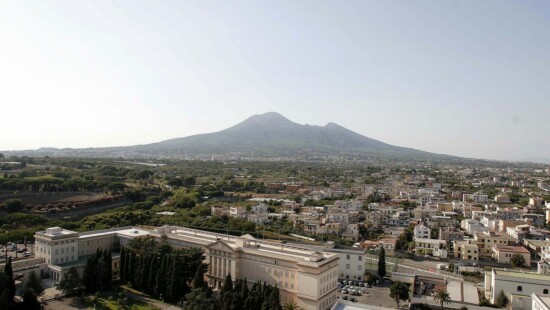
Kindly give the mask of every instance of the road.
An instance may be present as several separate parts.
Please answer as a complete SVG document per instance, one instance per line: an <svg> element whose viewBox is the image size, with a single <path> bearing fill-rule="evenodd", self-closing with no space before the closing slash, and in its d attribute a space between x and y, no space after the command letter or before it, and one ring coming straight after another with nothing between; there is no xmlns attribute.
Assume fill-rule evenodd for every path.
<svg viewBox="0 0 550 310"><path fill-rule="evenodd" d="M428 276L443 278L449 278L461 281L464 279L461 276L452 274L441 270L437 270L437 262L427 261L421 262L424 264L420 264L407 259L398 259L387 257L386 262L387 265L395 266L397 261L397 268L396 272L404 273L409 274L414 274L421 273ZM370 270L377 270L378 258L370 257L367 256L367 268ZM371 264L368 263L370 260Z"/></svg>

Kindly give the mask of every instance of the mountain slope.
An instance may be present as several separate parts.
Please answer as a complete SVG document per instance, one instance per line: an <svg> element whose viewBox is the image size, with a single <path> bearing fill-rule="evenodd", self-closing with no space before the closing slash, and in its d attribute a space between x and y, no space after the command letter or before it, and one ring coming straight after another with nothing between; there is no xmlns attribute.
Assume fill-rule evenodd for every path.
<svg viewBox="0 0 550 310"><path fill-rule="evenodd" d="M370 155L437 156L436 154L391 145L363 136L331 122L325 126L300 125L289 120L274 111L259 115L255 115L232 127L218 132L173 139L138 147L143 150L172 151L179 151L185 153L216 153L220 154L234 152L262 153L276 155L283 155L287 153L310 153L309 155L332 153L348 153Z"/></svg>
<svg viewBox="0 0 550 310"><path fill-rule="evenodd" d="M338 155L343 156L371 156L407 159L414 158L428 158L449 159L454 157L390 145L380 141L366 137L336 124L330 123L324 126L301 125L293 122L274 111L259 115L255 115L236 125L218 132L202 134L168 140L156 143L126 147L71 149L42 148L38 150L5 152L10 155L83 157L150 158L154 157L171 158L207 158L214 155L244 156L250 158L280 157L291 158L297 158Z"/></svg>

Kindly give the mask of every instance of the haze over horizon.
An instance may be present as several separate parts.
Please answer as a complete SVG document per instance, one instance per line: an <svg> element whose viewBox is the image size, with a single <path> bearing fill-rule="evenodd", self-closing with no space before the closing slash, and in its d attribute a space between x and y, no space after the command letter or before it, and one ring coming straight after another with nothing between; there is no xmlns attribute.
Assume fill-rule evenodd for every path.
<svg viewBox="0 0 550 310"><path fill-rule="evenodd" d="M325 1L229 2L201 1L100 1L88 2L0 1L0 114L0 150L36 149L41 147L76 148L136 145L226 129L253 115L274 111L299 124L323 125L333 122L365 136L391 144L430 152L477 158L516 160L538 157L550 159L550 101L550 3L543 1L483 1L414 2L349 1L342 3Z"/></svg>

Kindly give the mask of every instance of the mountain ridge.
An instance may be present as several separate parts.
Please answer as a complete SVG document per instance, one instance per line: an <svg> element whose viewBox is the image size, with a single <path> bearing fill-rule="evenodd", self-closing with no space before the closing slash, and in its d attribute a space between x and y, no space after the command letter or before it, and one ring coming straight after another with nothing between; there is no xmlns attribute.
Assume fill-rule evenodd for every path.
<svg viewBox="0 0 550 310"><path fill-rule="evenodd" d="M205 133L184 137L169 139L154 143L122 147L67 149L42 148L31 152L35 154L54 154L54 156L78 156L85 153L94 155L117 156L126 157L120 154L129 154L128 157L152 156L159 156L168 154L185 156L201 154L205 155L248 154L253 157L339 155L368 156L397 157L405 158L412 157L452 158L452 156L432 153L419 150L391 145L362 135L335 123L330 122L323 126L295 123L275 111L253 115L241 122L223 130L211 133Z"/></svg>

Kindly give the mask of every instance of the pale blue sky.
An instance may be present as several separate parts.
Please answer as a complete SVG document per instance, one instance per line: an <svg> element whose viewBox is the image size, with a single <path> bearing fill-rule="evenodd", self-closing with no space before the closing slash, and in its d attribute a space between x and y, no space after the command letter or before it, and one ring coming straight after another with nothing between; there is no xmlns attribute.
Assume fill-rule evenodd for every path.
<svg viewBox="0 0 550 310"><path fill-rule="evenodd" d="M550 1L263 1L0 1L0 150L50 147L77 147L133 145L224 129L254 114L275 111L296 122L320 125L334 122L364 135L396 145L461 156L501 159L521 159L527 157L550 157Z"/></svg>

